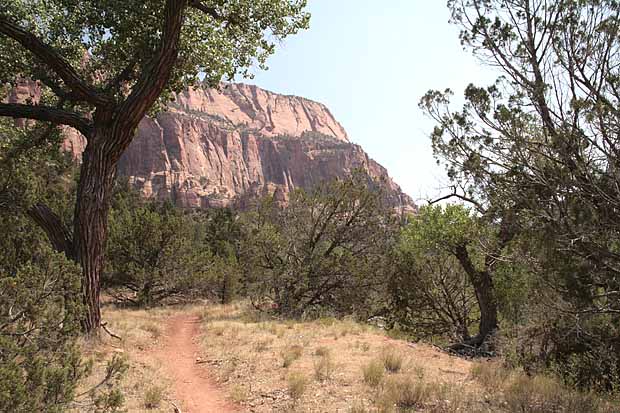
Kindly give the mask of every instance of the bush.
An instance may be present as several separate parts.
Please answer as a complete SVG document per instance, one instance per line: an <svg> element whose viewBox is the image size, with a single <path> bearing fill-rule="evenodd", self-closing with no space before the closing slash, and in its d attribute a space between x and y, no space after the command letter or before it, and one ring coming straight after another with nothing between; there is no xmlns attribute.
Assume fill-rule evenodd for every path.
<svg viewBox="0 0 620 413"><path fill-rule="evenodd" d="M413 380L410 376L396 376L388 378L384 386L380 399L381 406L395 406L399 409L405 411L413 409L418 409L424 406L429 400L431 396L431 387L425 382Z"/></svg>
<svg viewBox="0 0 620 413"><path fill-rule="evenodd" d="M394 238L395 220L392 212L383 204L381 192L369 189L369 178L356 175L350 178L321 185L308 192L298 190L292 193L287 208L280 208L272 199L265 200L259 207L245 215L243 245L241 249L248 292L255 303L268 305L274 303L273 311L286 316L315 318L324 315L357 314L361 316L372 314L384 302L385 276L390 267L388 254Z"/></svg>
<svg viewBox="0 0 620 413"><path fill-rule="evenodd" d="M75 396L75 388L86 372L82 365L77 340L80 330L79 318L81 306L74 299L80 295L79 269L60 255L40 249L35 260L18 266L16 272L10 272L0 267L0 411L11 412L63 412Z"/></svg>
<svg viewBox="0 0 620 413"><path fill-rule="evenodd" d="M419 212L401 231L393 256L395 270L389 283L390 307L388 318L390 324L418 339L425 339L437 336L460 342L470 339L470 331L477 318L476 296L468 275L452 252L454 248L450 245L458 239L468 239L475 224L467 209L461 206L437 207L421 207Z"/></svg>
<svg viewBox="0 0 620 413"><path fill-rule="evenodd" d="M107 270L101 282L117 300L137 305L148 306L175 295L190 296L199 294L204 296L209 290L209 281L211 264L213 260L209 250L200 239L198 223L189 215L168 203L144 202L135 199L135 195L130 192L118 194L110 215L109 238L107 245Z"/></svg>
<svg viewBox="0 0 620 413"><path fill-rule="evenodd" d="M164 398L164 389L158 386L150 386L146 391L144 397L144 404L145 408L150 409L154 409L159 407L161 403Z"/></svg>
<svg viewBox="0 0 620 413"><path fill-rule="evenodd" d="M599 411L599 401L590 395L566 388L553 379L542 376L528 377L524 375L518 375L504 391L504 395L509 412L516 412L540 413L553 412L595 412Z"/></svg>

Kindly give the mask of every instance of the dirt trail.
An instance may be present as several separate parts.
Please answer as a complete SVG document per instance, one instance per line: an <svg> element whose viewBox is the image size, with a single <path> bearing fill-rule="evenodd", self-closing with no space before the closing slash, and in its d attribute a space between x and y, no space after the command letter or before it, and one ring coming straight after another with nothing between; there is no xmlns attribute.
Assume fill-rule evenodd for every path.
<svg viewBox="0 0 620 413"><path fill-rule="evenodd" d="M238 410L231 402L227 402L222 392L209 378L205 368L195 362L201 353L198 341L200 321L197 316L182 314L173 317L166 323L166 332L162 345L157 348L154 353L155 358L173 381L172 391L176 400L180 401L180 408L183 413L220 413L237 412Z"/></svg>

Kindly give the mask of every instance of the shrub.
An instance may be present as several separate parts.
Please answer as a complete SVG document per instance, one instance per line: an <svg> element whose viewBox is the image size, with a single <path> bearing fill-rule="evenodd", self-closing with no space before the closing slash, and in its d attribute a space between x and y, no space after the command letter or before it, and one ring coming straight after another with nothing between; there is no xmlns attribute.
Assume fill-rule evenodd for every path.
<svg viewBox="0 0 620 413"><path fill-rule="evenodd" d="M372 360L362 368L363 372L364 382L372 387L377 387L381 382L383 378L385 369L383 363L378 360Z"/></svg>
<svg viewBox="0 0 620 413"><path fill-rule="evenodd" d="M286 316L316 318L325 315L343 315L358 312L362 316L370 314L383 303L379 301L385 289L384 275L390 268L388 253L393 244L396 220L384 200L380 190L369 189L369 177L362 173L351 177L319 185L309 191L297 190L292 193L287 208L280 208L270 197L256 209L244 215L242 257L245 269L245 282L252 300L257 303L274 303L273 311ZM377 189L381 183L370 183Z"/></svg>
<svg viewBox="0 0 620 413"><path fill-rule="evenodd" d="M62 256L43 249L35 261L18 265L15 271L5 271L6 267L2 266L5 250L0 251L0 412L63 412L75 396L75 388L86 372L82 363L77 341L80 330L79 317L81 306L71 298L80 296L79 269Z"/></svg>
<svg viewBox="0 0 620 413"><path fill-rule="evenodd" d="M210 289L211 265L214 259L209 249L197 235L198 224L193 218L171 204L136 200L129 194L118 194L110 215L109 238L107 245L107 267L101 283L117 301L142 306L149 306L175 295L189 296L208 293Z"/></svg>

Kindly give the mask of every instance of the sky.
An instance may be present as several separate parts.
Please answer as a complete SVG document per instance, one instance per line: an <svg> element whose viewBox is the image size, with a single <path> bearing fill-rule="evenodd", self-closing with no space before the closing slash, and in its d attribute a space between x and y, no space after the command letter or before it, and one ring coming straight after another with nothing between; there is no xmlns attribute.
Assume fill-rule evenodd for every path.
<svg viewBox="0 0 620 413"><path fill-rule="evenodd" d="M482 85L490 84L494 77L490 69L482 66L478 60L462 48L458 35L459 29L449 23L449 13L444 0L308 0L308 9L312 15L309 29L285 40L268 62L269 71L255 71L255 78L243 81L278 93L302 96L325 104L347 131L351 141L360 145L374 159L387 168L390 175L414 200L424 200L440 195L447 182L443 169L437 166L432 154L429 136L434 124L418 107L419 99L430 89L444 90L449 87L459 96L470 82Z"/></svg>

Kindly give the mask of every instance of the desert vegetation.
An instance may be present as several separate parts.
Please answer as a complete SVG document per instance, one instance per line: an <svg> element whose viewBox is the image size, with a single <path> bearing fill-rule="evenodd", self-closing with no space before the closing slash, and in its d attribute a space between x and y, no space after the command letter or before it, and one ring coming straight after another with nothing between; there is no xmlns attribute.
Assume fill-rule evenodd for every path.
<svg viewBox="0 0 620 413"><path fill-rule="evenodd" d="M385 195L386 184L363 167L344 171L340 178L290 192L285 200L274 193L221 208L180 209L171 199L143 198L133 183L116 176L116 167L143 116L157 111L176 92L201 81L212 86L245 71L253 63L264 64L276 41L307 27L309 17L302 0L128 2L21 1L0 6L0 130L0 412L102 412L179 410L179 384L162 349L178 346L182 364L202 386L212 385L199 374L208 370L217 383L193 393L222 392L211 408L254 411L441 412L618 412L620 403L620 277L618 248L620 59L620 6L617 1L449 0L448 7L465 47L503 73L488 87L468 86L462 110L454 111L450 90L427 92L419 106L437 123L431 137L435 157L446 169L451 186L443 197L423 201L411 214L395 210ZM79 165L60 149L68 126L84 135L87 143ZM41 85L38 101L12 102L5 98L23 78ZM170 341L174 328L186 335L189 348ZM325 135L307 132L305 137L326 143ZM127 8L140 11L128 18Z"/></svg>

